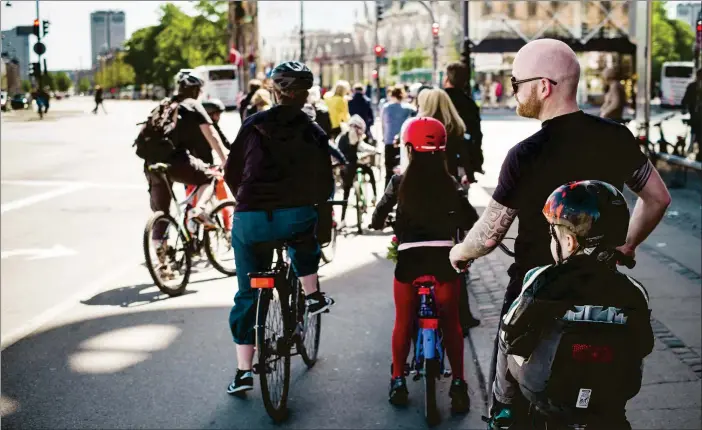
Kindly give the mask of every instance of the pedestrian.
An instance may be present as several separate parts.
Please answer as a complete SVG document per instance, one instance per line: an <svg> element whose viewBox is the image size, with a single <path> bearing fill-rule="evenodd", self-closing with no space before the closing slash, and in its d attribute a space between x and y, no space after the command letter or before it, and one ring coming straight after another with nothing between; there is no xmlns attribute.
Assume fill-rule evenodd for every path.
<svg viewBox="0 0 702 430"><path fill-rule="evenodd" d="M484 160L482 148L482 139L480 110L475 102L468 93L469 87L469 70L467 66L460 62L455 62L447 66L446 73L443 84L446 92L450 98L466 128L465 144L467 148L467 155L469 163L463 162L466 167L465 173L467 181L472 183L476 181L474 174L476 172L484 174L482 167Z"/></svg>
<svg viewBox="0 0 702 430"><path fill-rule="evenodd" d="M257 113L270 109L273 105L270 92L268 90L261 88L256 91L252 97L247 108L245 117L248 117Z"/></svg>
<svg viewBox="0 0 702 430"><path fill-rule="evenodd" d="M371 128L374 123L374 114L370 99L364 95L364 88L362 83L356 83L354 86L354 92L352 98L348 101L349 116L358 115L365 121L367 141L369 144L374 143L374 140L371 132Z"/></svg>
<svg viewBox="0 0 702 430"><path fill-rule="evenodd" d="M350 117L348 104L346 98L350 91L350 86L347 81L339 80L335 86L332 95L325 99L325 101L329 111L332 130L330 137L333 141L341 133L341 122L348 122Z"/></svg>
<svg viewBox="0 0 702 430"><path fill-rule="evenodd" d="M96 85L94 89L94 93L95 107L92 112L92 113L97 114L99 106L100 107L102 107L104 113L107 114L104 104L103 91L102 87L100 85Z"/></svg>
<svg viewBox="0 0 702 430"><path fill-rule="evenodd" d="M248 92L246 96L242 100L239 106L239 112L242 122L246 117L246 111L249 106L251 99L256 92L262 87L262 81L255 79L251 79L248 84Z"/></svg>
<svg viewBox="0 0 702 430"><path fill-rule="evenodd" d="M692 148L695 143L700 143L699 139L702 134L702 103L700 103L700 97L702 97L698 89L702 83L702 68L697 70L696 76L696 80L692 82L687 86L682 102L683 110L689 112L690 116L691 139L689 148ZM697 159L699 162L702 154L702 149L698 147L697 155Z"/></svg>
<svg viewBox="0 0 702 430"><path fill-rule="evenodd" d="M542 213L544 203L552 191L563 184L585 178L610 183L621 192L625 183L639 198L629 225L625 243L617 248L624 256L634 258L636 249L658 225L671 201L669 193L659 174L639 148L638 141L626 127L585 113L578 108L576 95L580 74L578 58L570 47L563 42L551 39L539 39L524 46L515 57L512 73L512 85L517 103L517 114L523 117L537 119L542 122L541 130L510 149L502 165L497 186L480 219L467 235L466 239L451 250L450 258L455 268L468 261L487 255L503 240L514 220L520 217L515 247L515 261L508 271L510 278L502 308L502 315L520 293L526 272L533 268L551 264L550 237L542 233L548 230L548 224Z"/></svg>
<svg viewBox="0 0 702 430"><path fill-rule="evenodd" d="M607 89L604 97L604 101L600 111L600 117L613 120L621 123L623 119L623 114L626 98L624 88L618 78L616 71L612 68L608 68L603 73L603 78L607 84Z"/></svg>
<svg viewBox="0 0 702 430"><path fill-rule="evenodd" d="M405 96L404 89L400 86L392 88L390 95L390 100L384 107L381 114L384 144L385 170L385 187L387 187L394 172L394 168L400 164L400 150L399 145L394 144L394 138L400 133L403 123L414 113L414 109L408 104L403 101Z"/></svg>

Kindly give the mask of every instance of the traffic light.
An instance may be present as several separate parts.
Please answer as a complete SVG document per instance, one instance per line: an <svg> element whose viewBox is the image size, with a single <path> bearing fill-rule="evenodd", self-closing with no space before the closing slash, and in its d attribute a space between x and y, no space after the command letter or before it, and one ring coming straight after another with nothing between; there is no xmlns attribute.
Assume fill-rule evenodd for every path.
<svg viewBox="0 0 702 430"><path fill-rule="evenodd" d="M432 32L434 39L438 39L439 35L439 23L435 22L432 25Z"/></svg>
<svg viewBox="0 0 702 430"><path fill-rule="evenodd" d="M376 57L381 57L384 55L385 51L384 47L381 45L375 45L374 50Z"/></svg>
<svg viewBox="0 0 702 430"><path fill-rule="evenodd" d="M33 23L33 34L38 37L40 37L39 20L37 19L35 19Z"/></svg>
<svg viewBox="0 0 702 430"><path fill-rule="evenodd" d="M45 19L42 23L42 31L43 37L47 37L46 36L48 33L49 24L50 22L46 20Z"/></svg>
<svg viewBox="0 0 702 430"><path fill-rule="evenodd" d="M378 70L375 70L375 68L372 72L372 79L375 80L378 78Z"/></svg>
<svg viewBox="0 0 702 430"><path fill-rule="evenodd" d="M41 66L39 62L36 62L31 64L30 75L37 78L41 76Z"/></svg>
<svg viewBox="0 0 702 430"><path fill-rule="evenodd" d="M382 21L384 12L384 7L383 0L376 0L376 18L377 22L378 22Z"/></svg>

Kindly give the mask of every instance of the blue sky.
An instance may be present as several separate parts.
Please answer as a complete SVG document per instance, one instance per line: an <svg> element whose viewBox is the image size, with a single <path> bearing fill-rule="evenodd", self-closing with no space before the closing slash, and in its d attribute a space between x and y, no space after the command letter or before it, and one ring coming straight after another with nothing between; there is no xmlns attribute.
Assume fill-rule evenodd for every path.
<svg viewBox="0 0 702 430"><path fill-rule="evenodd" d="M89 14L95 10L116 9L123 10L126 15L126 33L128 37L135 31L143 27L156 24L159 17L159 9L166 1L75 1L41 0L40 5L40 19L51 21L48 37L42 40L47 47L46 59L50 70L90 68L90 29ZM329 29L350 30L354 20L354 10L362 9L362 1L305 1L305 27L311 29ZM283 32L289 31L299 24L299 1L265 1L260 3L260 30L263 37L270 39ZM31 25L36 16L36 2L31 0L14 0L11 7L6 6L6 0L2 0L0 7L0 25L3 31L19 25ZM193 12L192 5L187 1L174 1L187 12ZM30 35L30 45L34 44L35 38Z"/></svg>

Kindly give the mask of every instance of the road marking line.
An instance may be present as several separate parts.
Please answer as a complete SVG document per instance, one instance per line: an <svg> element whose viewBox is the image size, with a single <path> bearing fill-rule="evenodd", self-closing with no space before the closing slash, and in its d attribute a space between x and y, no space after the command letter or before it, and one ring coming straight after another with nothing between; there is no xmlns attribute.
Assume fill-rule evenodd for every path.
<svg viewBox="0 0 702 430"><path fill-rule="evenodd" d="M5 349L24 338L36 332L57 317L78 304L88 296L93 296L102 290L105 286L110 284L128 272L136 268L138 263L130 262L108 273L104 276L93 282L68 299L51 308L48 309L26 323L11 331L7 334L2 334L0 341L0 351Z"/></svg>
<svg viewBox="0 0 702 430"><path fill-rule="evenodd" d="M135 190L145 190L148 186L145 184L119 183L103 183L91 182L69 181L63 181L59 180L55 181L49 180L1 180L0 184L5 185L11 185L35 187L73 186L80 185L89 188L114 189Z"/></svg>
<svg viewBox="0 0 702 430"><path fill-rule="evenodd" d="M75 192L87 188L81 184L72 184L56 190L49 191L24 198L0 205L0 213L4 213L11 210L17 209L67 194Z"/></svg>

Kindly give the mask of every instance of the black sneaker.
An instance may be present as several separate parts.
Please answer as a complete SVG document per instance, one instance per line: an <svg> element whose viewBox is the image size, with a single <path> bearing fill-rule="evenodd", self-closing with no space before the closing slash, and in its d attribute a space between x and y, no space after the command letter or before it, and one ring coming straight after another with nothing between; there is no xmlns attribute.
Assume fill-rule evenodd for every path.
<svg viewBox="0 0 702 430"><path fill-rule="evenodd" d="M403 406L407 405L408 401L408 391L405 378L403 377L398 377L391 379L389 395L389 402L394 405L399 406Z"/></svg>
<svg viewBox="0 0 702 430"><path fill-rule="evenodd" d="M326 311L336 302L331 298L325 296L323 292L318 291L306 296L305 301L310 317Z"/></svg>
<svg viewBox="0 0 702 430"><path fill-rule="evenodd" d="M250 370L241 370L237 369L237 372L234 380L229 386L227 390L228 394L237 396L241 397L245 395L246 392L253 389L253 372Z"/></svg>
<svg viewBox="0 0 702 430"><path fill-rule="evenodd" d="M449 395L451 399L452 412L461 414L469 412L470 408L470 399L468 393L468 388L466 382L462 379L454 378L451 384Z"/></svg>

